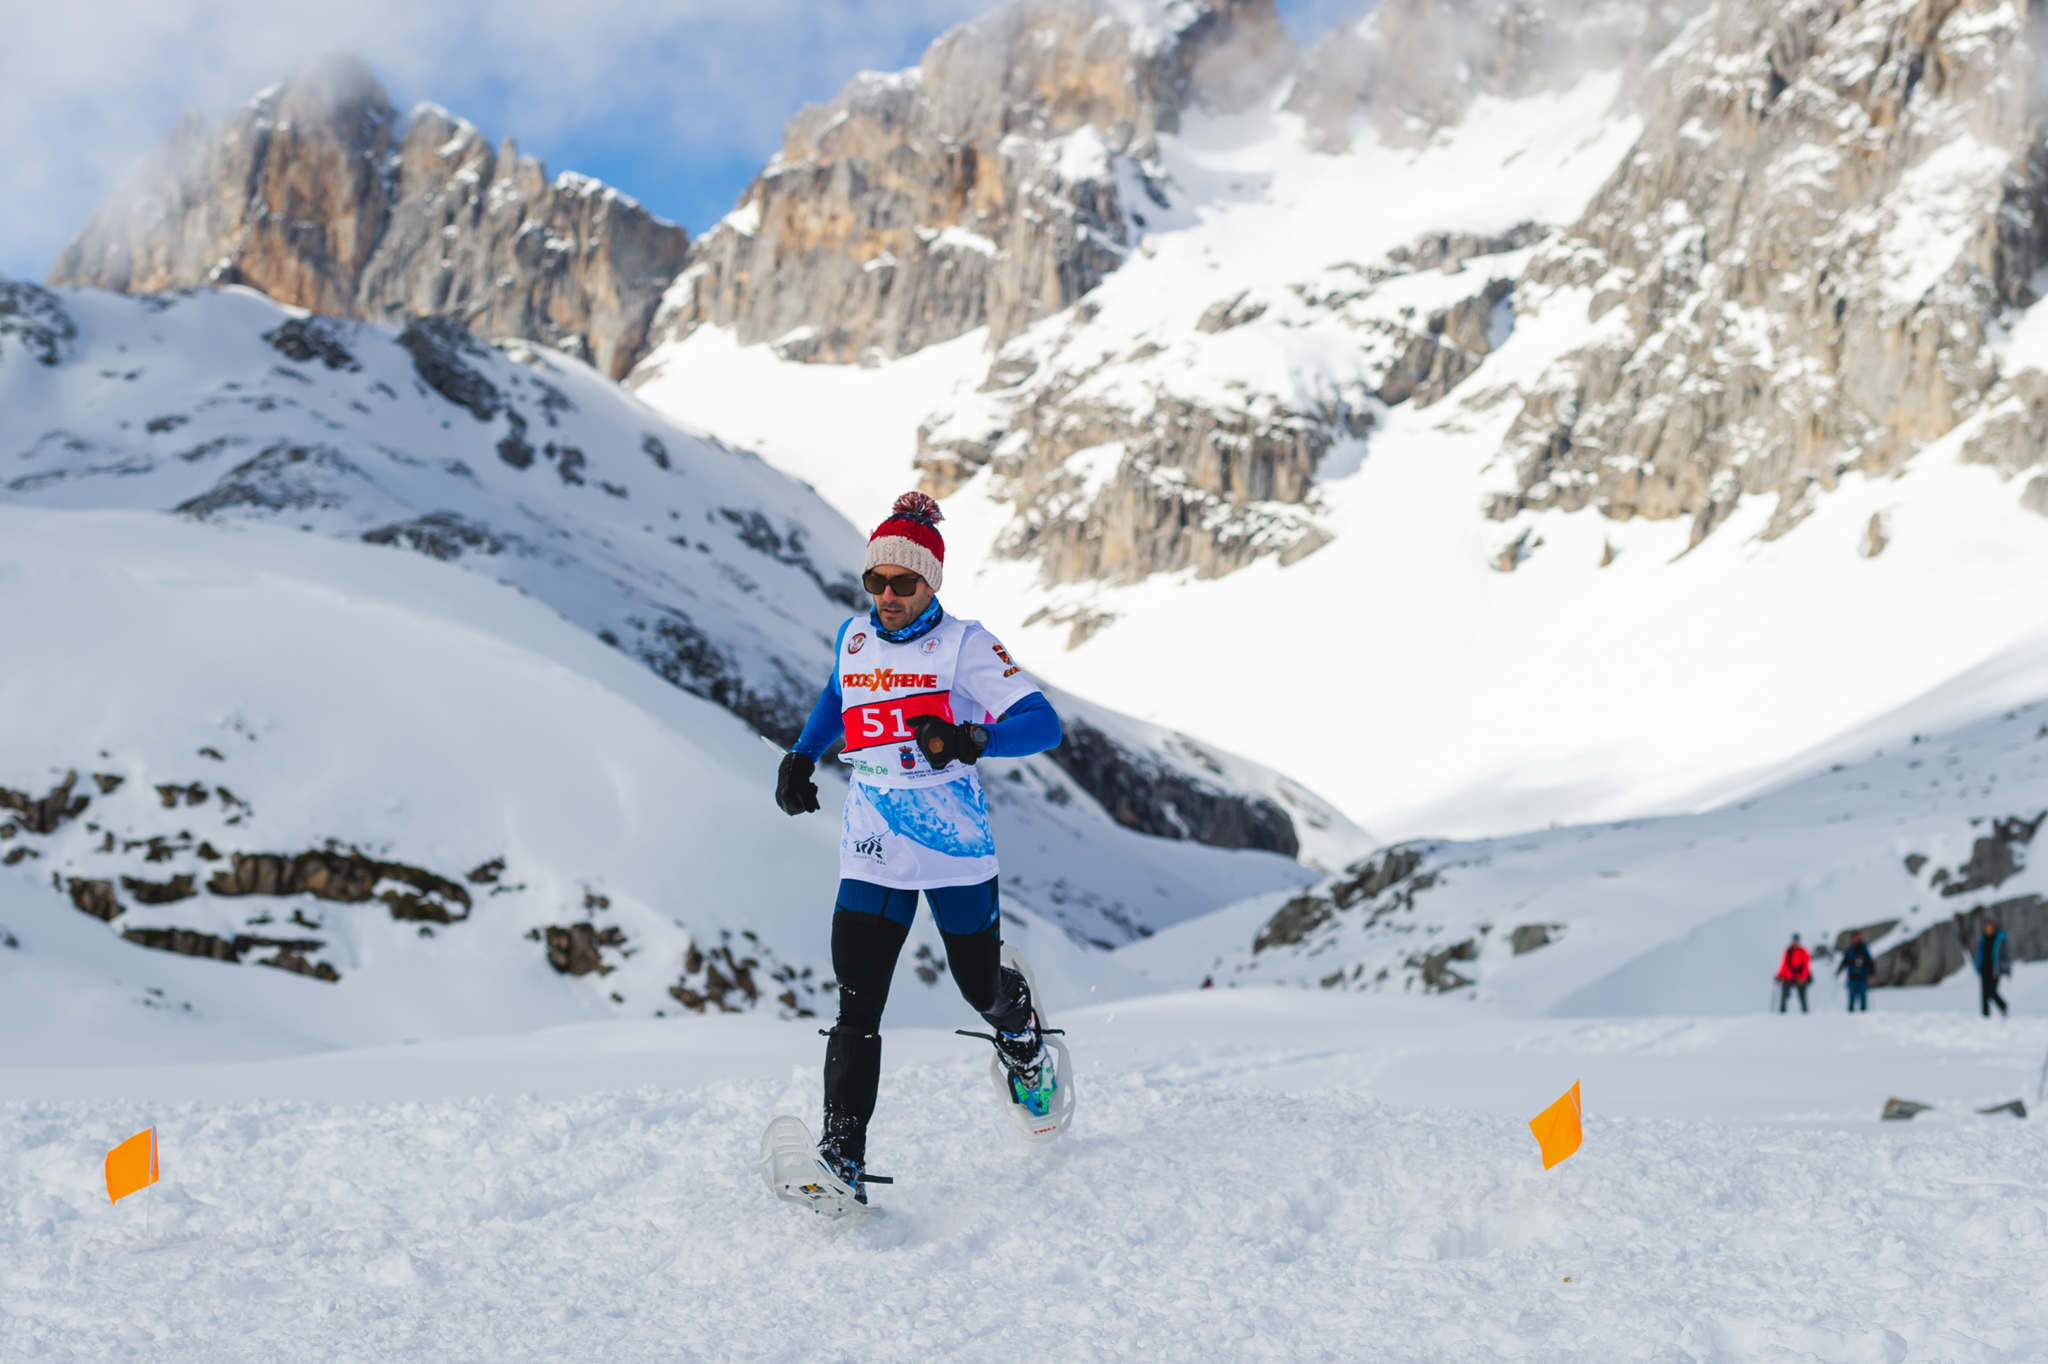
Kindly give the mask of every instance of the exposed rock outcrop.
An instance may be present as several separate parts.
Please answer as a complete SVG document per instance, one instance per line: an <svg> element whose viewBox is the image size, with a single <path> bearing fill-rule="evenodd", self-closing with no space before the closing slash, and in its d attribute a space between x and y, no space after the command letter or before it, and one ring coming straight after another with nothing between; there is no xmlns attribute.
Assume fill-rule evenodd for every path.
<svg viewBox="0 0 2048 1364"><path fill-rule="evenodd" d="M1295 58L1270 0L1138 0L1020 0L945 33L913 72L861 75L831 103L805 110L789 123L780 155L744 193L738 208L697 244L688 267L663 304L657 334L679 337L706 323L732 328L744 343L771 342L789 359L837 361L899 355L988 326L993 345L1073 303L1122 262L1130 244L1129 226L1144 222L1156 133L1173 130L1191 103L1234 109L1274 86Z"/></svg>
<svg viewBox="0 0 2048 1364"><path fill-rule="evenodd" d="M257 959L254 964L274 967L330 983L341 979L332 963L313 961L307 954L321 950L325 944L317 939L282 939L238 933L231 939L192 930L176 928L130 928L123 930L123 939L142 947L229 963L242 963L246 954L259 948L274 949L274 956Z"/></svg>
<svg viewBox="0 0 2048 1364"><path fill-rule="evenodd" d="M33 284L0 277L0 355L10 345L20 346L41 365L55 367L66 357L76 337L76 326L54 294Z"/></svg>
<svg viewBox="0 0 2048 1364"><path fill-rule="evenodd" d="M2015 0L1812 0L1789 8L1756 0L1722 0L1652 71L1654 98L1639 144L1566 236L1539 251L1521 287L1584 289L1599 339L1553 370L1528 398L1507 440L1517 485L1494 501L1498 517L1529 508L1597 508L1611 517L1691 518L1695 544L1748 495L1778 499L1767 535L1784 533L1848 472L1882 475L2001 395L2011 400L1964 451L2010 472L2039 464L2042 381L2017 379L2003 388L1991 333L2000 312L2033 302L2033 281L2048 255L2048 164L2038 104L2038 63L2028 6Z"/></svg>
<svg viewBox="0 0 2048 1364"><path fill-rule="evenodd" d="M1933 984L1971 966L1975 949L1987 918L2008 934L2008 945L2014 961L2048 961L2048 898L2038 895L2024 895L1971 909L1928 929L1913 938L1876 955L1872 984L1879 987Z"/></svg>
<svg viewBox="0 0 2048 1364"><path fill-rule="evenodd" d="M1122 746L1083 720L1066 719L1063 742L1048 755L1121 825L1155 836L1198 841L1218 848L1270 850L1293 858L1301 846L1292 819L1277 803L1242 791L1205 785L1139 751Z"/></svg>
<svg viewBox="0 0 2048 1364"><path fill-rule="evenodd" d="M600 929L588 921L565 926L552 926L529 933L529 937L544 940L548 962L559 973L572 976L609 974L613 967L603 960L602 948L623 949L627 943L622 930L614 925Z"/></svg>
<svg viewBox="0 0 2048 1364"><path fill-rule="evenodd" d="M476 128L429 104L402 120L369 70L350 58L318 64L263 92L215 129L189 115L150 161L102 205L52 268L49 283L144 293L237 282L317 313L390 321L416 314L449 314L483 334L527 337L567 348L614 377L622 377L640 353L662 292L681 267L688 247L684 231L594 180L566 172L550 181L538 160L520 155L510 139L494 152Z"/></svg>
<svg viewBox="0 0 2048 1364"><path fill-rule="evenodd" d="M207 890L216 896L287 896L305 894L321 899L349 903L382 900L396 919L449 923L467 919L471 905L470 893L459 883L417 867L371 858L356 851L331 848L292 855L265 853L233 853L230 866L209 878Z"/></svg>
<svg viewBox="0 0 2048 1364"><path fill-rule="evenodd" d="M1205 308L1191 335L1166 344L1148 340L1107 352L1087 326L1085 300L1063 333L1020 338L999 353L972 404L933 415L919 430L918 468L941 494L986 468L996 476L993 490L1018 513L997 546L1005 555L1036 560L1047 583L1138 581L1152 574L1192 569L1200 576L1221 576L1268 555L1291 564L1329 541L1317 517L1317 477L1338 442L1367 436L1384 405L1439 402L1472 373L1508 332L1513 278L1497 267L1542 231L1529 223L1496 235L1431 234L1370 267L1347 265L1266 294L1242 289ZM1217 391L1189 390L1181 376L1200 365L1206 338L1255 324L1295 331L1319 329L1355 354L1352 371L1282 394L1240 384ZM1383 287L1434 272L1430 293L1450 300L1418 308Z"/></svg>
<svg viewBox="0 0 2048 1364"><path fill-rule="evenodd" d="M1435 844L1409 844L1388 848L1361 861L1315 889L1288 902L1260 930L1253 943L1253 955L1273 949L1301 946L1337 917L1364 905L1369 922L1375 923L1414 908L1415 896L1436 884L1437 872L1423 870L1426 858L1435 851ZM1471 959L1467 956L1445 957L1430 969L1434 981L1441 981L1445 961ZM1421 972L1425 964L1419 954L1413 968ZM1432 983L1429 988L1451 988Z"/></svg>
<svg viewBox="0 0 2048 1364"><path fill-rule="evenodd" d="M72 794L79 777L74 769L47 793L39 797L0 786L0 809L12 810L17 818L7 822L11 825L17 823L29 833L46 835L53 832L65 822L83 813L90 804L90 796Z"/></svg>

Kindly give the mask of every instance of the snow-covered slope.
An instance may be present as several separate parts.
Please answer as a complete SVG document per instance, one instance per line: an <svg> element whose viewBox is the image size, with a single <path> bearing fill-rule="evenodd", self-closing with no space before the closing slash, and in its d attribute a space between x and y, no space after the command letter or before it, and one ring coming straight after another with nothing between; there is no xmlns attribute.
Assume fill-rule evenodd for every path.
<svg viewBox="0 0 2048 1364"><path fill-rule="evenodd" d="M818 1042L808 1025L753 1018L557 1029L521 1040L379 1048L282 1064L0 1072L0 1168L9 1171L8 1215L0 1218L0 1356L231 1361L355 1357L761 1361L965 1359L1033 1352L1060 1359L1693 1361L1704 1364L1941 1360L2012 1364L2048 1354L2048 1300L2038 1291L2048 1212L2030 1174L2048 1155L2041 1123L1968 1111L2034 1094L2048 1032L2037 1017L2002 1029L1924 1015L1571 1023L1299 992L1219 990L1065 1013L1085 1087L1075 1129L1052 1150L1026 1149L997 1124L982 1058L948 1032L893 1031L870 1154L895 1179L868 1216L828 1225L772 1201L752 1172L758 1131L775 1111L814 1112ZM154 1120L161 1133L163 1183L111 1210L97 1184L104 1148ZM1546 1173L1524 1122L1577 1080L1583 1081L1587 1141L1570 1161ZM1937 1105L1912 1123L1878 1123L1877 1110L1891 1093Z"/></svg>
<svg viewBox="0 0 2048 1364"><path fill-rule="evenodd" d="M143 298L0 284L32 328L13 346L0 335L0 446L8 453L0 499L29 507L140 507L220 520L262 521L418 551L511 583L680 684L768 728L794 731L817 694L815 659L855 600L859 537L812 493L747 455L683 436L588 367L548 348L516 343L501 351L437 320L394 329L292 312L242 287Z"/></svg>
<svg viewBox="0 0 2048 1364"><path fill-rule="evenodd" d="M1700 814L1543 830L1476 842L1428 841L1391 848L1301 897L1267 896L1134 946L1118 957L1166 982L1281 982L1373 991L1452 992L1533 1012L1618 1015L1747 1013L1761 1008L1789 933L1827 952L1863 928L1878 959L1878 985L1925 985L1961 973L1983 918L1997 920L2021 960L2048 960L2048 866L2035 844L2048 822L2048 631L2039 631L1980 667L1798 764L1823 767ZM1823 995L1831 988L1833 962L1820 961Z"/></svg>
<svg viewBox="0 0 2048 1364"><path fill-rule="evenodd" d="M489 347L444 324L419 321L401 330L295 314L243 289L135 300L96 292L55 292L0 282L10 310L0 320L0 449L9 453L0 501L45 508L144 507L216 522L272 524L410 550L514 586L663 677L787 741L810 709L829 657L832 632L854 604L862 535L811 491L755 457L685 433L578 361L522 342ZM1170 839L1303 855L1328 870L1359 856L1368 840L1328 805L1278 774L1062 692L1075 740L1054 757L1023 762L993 796L1025 827L1047 823L1085 844L1100 830L1123 847L1117 824ZM1222 902L1148 856L1077 857L1096 869L1078 878L1048 834L1037 872L1012 862L1038 888L1030 900L1082 940L1109 945ZM1002 635L1016 632L1015 618L980 611ZM975 615L971 593L947 598Z"/></svg>
<svg viewBox="0 0 2048 1364"><path fill-rule="evenodd" d="M775 758L739 718L664 681L531 599L431 559L260 526L211 526L148 513L0 510L0 577L11 603L0 713L9 717L0 776L0 1033L53 1059L110 1059L132 1044L173 1056L212 1045L257 1052L517 1029L587 1017L733 1009L832 1012L827 924L837 871L837 819L787 819L769 801ZM1006 916L1062 998L1122 974L1060 931L1133 932L1310 875L1286 857L1149 837L1117 826L1082 792L1043 797L1056 769L997 763L990 783L1017 791L995 814L1004 849ZM928 924L907 951L892 1015L937 1020L962 1013Z"/></svg>
<svg viewBox="0 0 2048 1364"><path fill-rule="evenodd" d="M1955 677L2048 620L2033 585L2048 578L2048 536L2003 469L1982 462L1977 418L1882 478L1845 473L1787 534L1765 500L1743 500L1702 539L1695 524L1547 510L1490 521L1483 512L1515 473L1500 453L1528 398L1561 361L1624 327L1626 308L1592 312L1601 288L1524 279L1531 238L1576 215L1628 152L1634 123L1607 72L1567 88L1518 100L1479 97L1454 125L1412 147L1388 147L1366 128L1343 156L1309 155L1300 121L1283 110L1188 122L1160 140L1166 206L1147 209L1140 249L1080 303L987 355L976 335L865 368L792 364L708 327L649 356L630 381L655 407L756 450L845 508L875 479L921 473L947 485L956 553L976 595L1034 623L1023 636L1049 676L1125 710L1288 769L1383 837L1458 836L1698 808ZM1241 481L1258 469L1287 483L1260 502Z"/></svg>

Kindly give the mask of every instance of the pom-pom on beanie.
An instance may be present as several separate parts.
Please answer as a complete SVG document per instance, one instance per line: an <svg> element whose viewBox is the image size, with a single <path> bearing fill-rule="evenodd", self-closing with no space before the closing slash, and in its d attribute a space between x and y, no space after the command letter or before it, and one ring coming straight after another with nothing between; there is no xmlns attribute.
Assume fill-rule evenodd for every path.
<svg viewBox="0 0 2048 1364"><path fill-rule="evenodd" d="M884 565L895 565L918 574L927 581L935 592L941 588L945 542L935 526L943 517L937 502L924 492L910 491L897 498L889 517L876 528L869 540L863 572Z"/></svg>

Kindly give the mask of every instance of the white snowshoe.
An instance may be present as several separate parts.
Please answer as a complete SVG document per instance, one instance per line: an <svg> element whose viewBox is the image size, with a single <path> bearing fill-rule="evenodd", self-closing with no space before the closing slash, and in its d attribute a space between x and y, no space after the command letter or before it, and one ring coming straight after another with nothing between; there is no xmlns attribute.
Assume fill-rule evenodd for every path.
<svg viewBox="0 0 2048 1364"><path fill-rule="evenodd" d="M852 1184L840 1176L824 1159L803 1123L794 1116L782 1115L771 1120L761 1138L758 1168L765 1185L777 1198L833 1219L851 1212L868 1210L863 1188L868 1184L891 1184L890 1178L862 1174Z"/></svg>
<svg viewBox="0 0 2048 1364"><path fill-rule="evenodd" d="M1016 1072L1001 1042L993 1035L959 1030L962 1035L981 1038L994 1044L990 1074L1009 1122L1021 1136L1031 1141L1048 1141L1058 1136L1071 1121L1075 1104L1072 1060L1060 1032L1049 1025L1031 970L1014 948L1006 941L1001 948L1001 963L1019 972L1027 982L1041 1045L1037 1085L1030 1085Z"/></svg>

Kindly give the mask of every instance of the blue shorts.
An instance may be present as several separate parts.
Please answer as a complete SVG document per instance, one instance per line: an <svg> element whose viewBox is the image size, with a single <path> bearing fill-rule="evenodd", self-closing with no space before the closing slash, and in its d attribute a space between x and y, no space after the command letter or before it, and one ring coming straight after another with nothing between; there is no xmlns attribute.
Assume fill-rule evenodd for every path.
<svg viewBox="0 0 2048 1364"><path fill-rule="evenodd" d="M851 878L840 880L835 907L836 911L883 917L908 929L914 921L919 893L924 894L941 933L950 936L963 936L984 931L999 924L999 898L996 878L970 885L918 890L894 888Z"/></svg>

